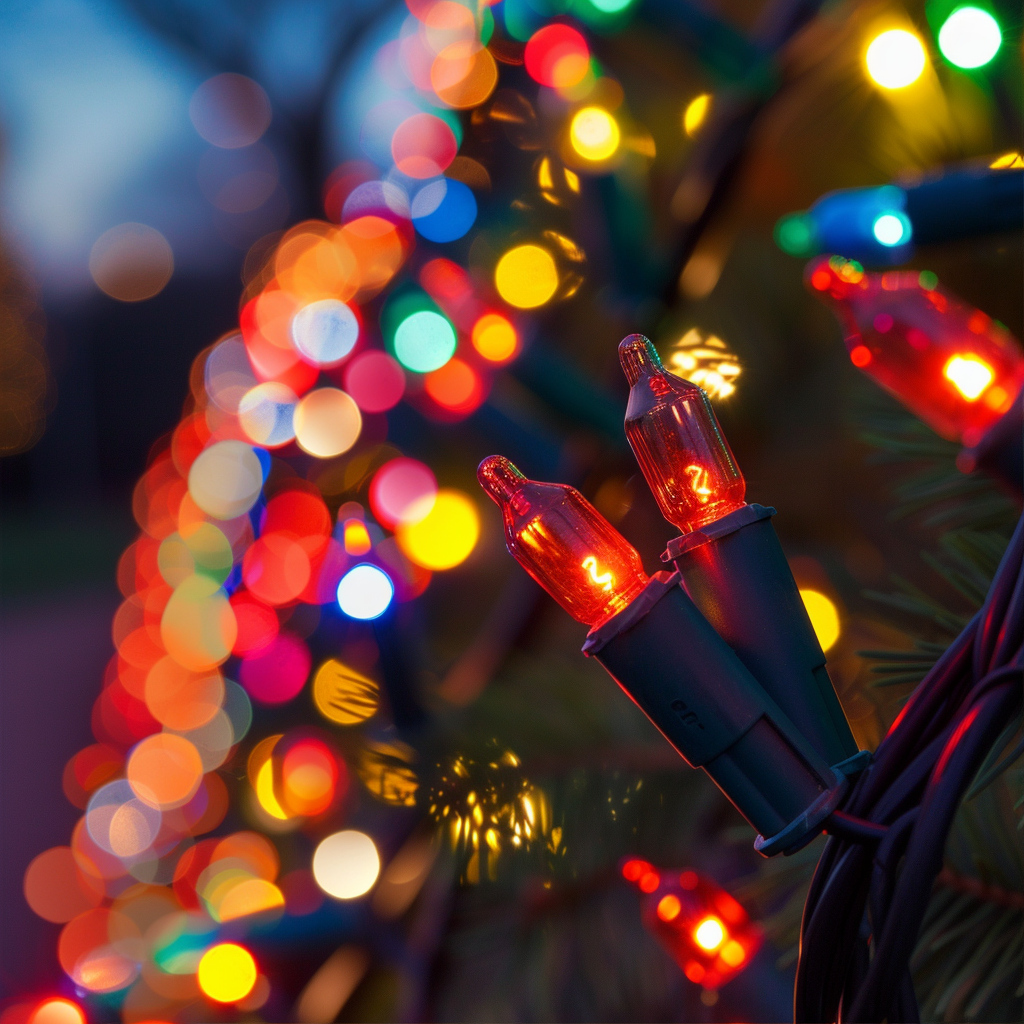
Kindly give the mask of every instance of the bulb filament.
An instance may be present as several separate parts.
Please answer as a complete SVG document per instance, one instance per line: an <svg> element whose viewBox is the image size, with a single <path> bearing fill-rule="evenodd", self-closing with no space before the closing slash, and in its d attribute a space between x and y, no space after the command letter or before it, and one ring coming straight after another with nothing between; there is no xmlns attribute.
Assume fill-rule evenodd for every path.
<svg viewBox="0 0 1024 1024"><path fill-rule="evenodd" d="M706 468L696 465L690 465L685 468L684 472L691 478L691 487L694 493L702 504L706 503L711 495L711 490L708 486L708 472Z"/></svg>
<svg viewBox="0 0 1024 1024"><path fill-rule="evenodd" d="M586 558L582 563L582 568L589 571L590 576L594 583L601 587L605 591L611 591L613 577L611 572L607 571L602 574L598 575L598 564L596 558L591 555Z"/></svg>

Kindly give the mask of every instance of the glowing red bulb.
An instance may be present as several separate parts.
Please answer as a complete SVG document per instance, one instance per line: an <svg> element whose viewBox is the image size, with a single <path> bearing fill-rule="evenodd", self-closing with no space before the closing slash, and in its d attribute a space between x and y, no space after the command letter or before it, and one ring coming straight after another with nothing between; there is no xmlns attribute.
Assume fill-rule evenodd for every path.
<svg viewBox="0 0 1024 1024"><path fill-rule="evenodd" d="M576 619L596 628L627 606L649 582L636 551L579 492L567 485L529 481L508 459L493 455L481 463L477 474L482 487L502 509L507 549L542 587Z"/></svg>
<svg viewBox="0 0 1024 1024"><path fill-rule="evenodd" d="M689 980L708 989L715 989L729 981L745 968L760 946L761 933L742 906L712 880L688 870L676 875L670 872L659 872L646 862L631 858L622 867L623 876L636 885L644 894L641 905L644 922L678 963Z"/></svg>
<svg viewBox="0 0 1024 1024"><path fill-rule="evenodd" d="M908 271L865 273L858 263L832 255L812 262L805 273L810 288L833 308L842 324L851 361L941 435L973 447L1003 414L1007 412L1024 385L1024 355L1018 342L989 316L939 288L933 274Z"/></svg>
<svg viewBox="0 0 1024 1024"><path fill-rule="evenodd" d="M687 534L743 506L746 485L719 426L706 393L701 388L665 370L651 341L636 333L623 340L619 347L620 362L631 386L624 431L664 517Z"/></svg>

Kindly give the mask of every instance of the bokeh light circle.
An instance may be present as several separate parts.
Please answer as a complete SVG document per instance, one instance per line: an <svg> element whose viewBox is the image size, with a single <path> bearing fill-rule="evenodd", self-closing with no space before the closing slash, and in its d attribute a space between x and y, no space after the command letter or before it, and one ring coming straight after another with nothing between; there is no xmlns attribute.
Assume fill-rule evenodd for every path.
<svg viewBox="0 0 1024 1024"><path fill-rule="evenodd" d="M243 688L253 700L266 705L281 704L293 699L302 689L310 673L311 659L308 648L302 639L290 633L282 632L269 643L244 658L239 669L239 680Z"/></svg>
<svg viewBox="0 0 1024 1024"><path fill-rule="evenodd" d="M412 219L417 232L425 238L436 243L450 242L463 237L474 224L477 214L477 203L471 190L463 182L442 178L426 185L417 192L411 204Z"/></svg>
<svg viewBox="0 0 1024 1024"><path fill-rule="evenodd" d="M205 672L223 663L229 655L237 637L237 624L226 594L214 579L204 575L194 574L186 579L174 590L163 611L160 622L160 638L167 653L181 666L195 672Z"/></svg>
<svg viewBox="0 0 1024 1024"><path fill-rule="evenodd" d="M874 221L872 227L872 232L876 240L884 246L891 247L908 243L911 236L911 225L909 220L904 214L896 212L887 212L878 216Z"/></svg>
<svg viewBox="0 0 1024 1024"><path fill-rule="evenodd" d="M173 274L174 264L173 252L165 237L153 227L138 223L126 223L111 228L99 237L92 247L89 259L89 270L97 286L110 297L125 302L143 301L157 295L166 285Z"/></svg>
<svg viewBox="0 0 1024 1024"><path fill-rule="evenodd" d="M527 72L534 80L543 85L556 88L570 88L580 83L588 73L590 56L586 41L580 32L565 24L551 24L541 28L530 37L525 46L524 61Z"/></svg>
<svg viewBox="0 0 1024 1024"><path fill-rule="evenodd" d="M225 520L233 519L248 511L259 496L263 482L263 470L259 459L250 445L238 440L225 440L216 443L203 451L195 460L189 470L188 481L189 493L197 506L213 518Z"/></svg>
<svg viewBox="0 0 1024 1024"><path fill-rule="evenodd" d="M466 415L476 409L484 398L483 383L479 374L469 363L455 357L442 367L427 376L425 382L425 391L443 410L460 415Z"/></svg>
<svg viewBox="0 0 1024 1024"><path fill-rule="evenodd" d="M876 36L868 47L865 58L868 72L873 81L884 88L893 90L907 87L917 80L923 73L927 60L922 43L916 35L904 29L891 29Z"/></svg>
<svg viewBox="0 0 1024 1024"><path fill-rule="evenodd" d="M271 381L260 384L246 392L239 403L238 414L240 424L247 437L255 443L265 447L278 447L288 443L294 438L293 417L298 398L292 389L281 383Z"/></svg>
<svg viewBox="0 0 1024 1024"><path fill-rule="evenodd" d="M86 1024L86 1018L82 1009L78 1004L66 999L57 997L44 1000L36 1007L28 1018L26 1024Z"/></svg>
<svg viewBox="0 0 1024 1024"><path fill-rule="evenodd" d="M405 318L397 327L394 338L395 353L399 362L408 369L421 373L428 373L441 367L452 357L456 348L456 336L455 331L448 319L439 313L428 310L420 310Z"/></svg>
<svg viewBox="0 0 1024 1024"><path fill-rule="evenodd" d="M825 595L812 589L805 589L801 588L799 592L822 650L827 652L836 642L840 636L841 630L839 615L835 604Z"/></svg>
<svg viewBox="0 0 1024 1024"><path fill-rule="evenodd" d="M556 291L559 283L557 268L554 260L549 251L532 243L515 247L501 257L495 271L495 285L500 295L511 305L521 308L535 308L549 301Z"/></svg>
<svg viewBox="0 0 1024 1024"><path fill-rule="evenodd" d="M355 356L346 367L344 379L345 389L363 412L372 413L384 412L398 404L405 392L405 375L400 364L388 354L377 350L371 350Z"/></svg>
<svg viewBox="0 0 1024 1024"><path fill-rule="evenodd" d="M455 109L469 109L482 103L490 96L498 82L498 70L496 61L488 49L475 38L455 40L441 50L432 63L430 70L431 87L442 102Z"/></svg>
<svg viewBox="0 0 1024 1024"><path fill-rule="evenodd" d="M120 779L99 787L89 800L84 821L89 836L99 849L118 858L129 859L136 858L146 852L159 833L162 819L161 813L149 799L140 799L128 780Z"/></svg>
<svg viewBox="0 0 1024 1024"><path fill-rule="evenodd" d="M940 51L946 59L959 68L972 69L984 66L994 58L1002 43L1002 34L999 24L990 12L968 4L954 10L941 27L937 39Z"/></svg>
<svg viewBox="0 0 1024 1024"><path fill-rule="evenodd" d="M99 904L105 894L101 881L82 869L70 847L59 846L48 849L37 855L26 868L23 885L26 902L39 917L54 923L64 923Z"/></svg>
<svg viewBox="0 0 1024 1024"><path fill-rule="evenodd" d="M240 74L222 73L207 80L195 90L189 104L189 115L196 130L204 140L220 148L233 149L252 145L264 134L271 121L271 107L266 93L255 81Z"/></svg>
<svg viewBox="0 0 1024 1024"><path fill-rule="evenodd" d="M429 512L417 521L398 525L396 535L401 550L412 562L426 569L437 570L450 569L464 561L475 547L480 529L478 512L473 502L461 490L441 489L435 497ZM409 513L413 518L417 514L414 507Z"/></svg>
<svg viewBox="0 0 1024 1024"><path fill-rule="evenodd" d="M339 583L337 591L337 601L342 612L351 618L362 620L371 620L377 618L387 610L394 596L394 585L386 572L378 567L368 563L361 563L348 571Z"/></svg>
<svg viewBox="0 0 1024 1024"><path fill-rule="evenodd" d="M296 408L294 420L297 444L306 452L319 458L329 458L339 455L351 448L358 438L362 427L362 420L359 408L351 396L338 389L321 387L306 394Z"/></svg>
<svg viewBox="0 0 1024 1024"><path fill-rule="evenodd" d="M579 110L573 117L570 127L570 142L577 155L589 161L598 162L606 160L615 154L619 146L621 135L618 124L613 116L601 107L591 106Z"/></svg>
<svg viewBox="0 0 1024 1024"><path fill-rule="evenodd" d="M379 469L374 476L369 489L369 499L374 515L381 524L392 529L400 523L410 523L427 515L432 508L438 490L435 476L428 466L414 459L401 457L391 460Z"/></svg>
<svg viewBox="0 0 1024 1024"><path fill-rule="evenodd" d="M404 120L395 131L391 143L391 154L397 169L409 177L422 179L431 178L441 174L451 163L457 154L458 146L454 133L444 120L430 113L418 113Z"/></svg>
<svg viewBox="0 0 1024 1024"><path fill-rule="evenodd" d="M251 992L257 981L258 971L252 955L243 947L234 943L222 943L212 947L205 952L198 964L197 979L200 988L205 995L216 1002L231 1003L241 1001Z"/></svg>
<svg viewBox="0 0 1024 1024"><path fill-rule="evenodd" d="M325 299L305 305L294 315L291 325L291 336L296 349L304 358L318 366L335 366L350 354L355 346L359 335L359 322L351 308L341 301L334 299Z"/></svg>
<svg viewBox="0 0 1024 1024"><path fill-rule="evenodd" d="M497 363L505 362L514 356L518 348L518 338L515 328L505 317L495 313L488 313L478 319L473 327L471 337L473 346L479 354L489 361Z"/></svg>
<svg viewBox="0 0 1024 1024"><path fill-rule="evenodd" d="M375 885L380 869L380 858L373 840L366 834L353 830L345 830L329 836L319 844L313 856L312 869L315 880L322 890L336 899L353 899L365 895Z"/></svg>
<svg viewBox="0 0 1024 1024"><path fill-rule="evenodd" d="M126 776L133 791L142 801L162 810L173 809L187 803L198 789L204 772L202 760L195 746L185 737L171 733L158 733L144 739L131 751L126 766Z"/></svg>

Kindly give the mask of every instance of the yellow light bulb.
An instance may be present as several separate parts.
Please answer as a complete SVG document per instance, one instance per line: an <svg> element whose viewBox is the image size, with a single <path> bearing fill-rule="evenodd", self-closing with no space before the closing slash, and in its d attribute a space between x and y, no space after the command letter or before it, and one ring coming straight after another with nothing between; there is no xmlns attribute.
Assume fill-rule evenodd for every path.
<svg viewBox="0 0 1024 1024"><path fill-rule="evenodd" d="M235 943L221 943L207 950L200 961L197 973L198 986L209 998L222 1003L236 1002L244 998L254 987L258 977L255 961L247 950Z"/></svg>
<svg viewBox="0 0 1024 1024"><path fill-rule="evenodd" d="M994 378L993 370L983 361L974 355L962 356L957 355L950 358L943 370L945 378L953 384L967 401L972 402L978 399Z"/></svg>
<svg viewBox="0 0 1024 1024"><path fill-rule="evenodd" d="M579 156L587 160L597 162L609 159L617 151L621 138L620 128L614 118L605 109L598 107L586 107L577 112L572 121L570 129L570 140L573 148Z"/></svg>
<svg viewBox="0 0 1024 1024"><path fill-rule="evenodd" d="M521 308L533 308L543 305L555 294L559 284L558 274L554 259L546 249L531 243L514 247L500 259L495 270L495 285L501 297L511 305Z"/></svg>
<svg viewBox="0 0 1024 1024"><path fill-rule="evenodd" d="M866 54L866 62L868 73L872 80L884 88L893 90L907 87L919 79L925 68L927 60L923 45L916 35L904 29L891 29L876 36L869 45Z"/></svg>
<svg viewBox="0 0 1024 1024"><path fill-rule="evenodd" d="M720 920L715 917L708 917L699 923L694 931L694 939L701 948L710 952L719 948L725 939L726 935L724 928Z"/></svg>
<svg viewBox="0 0 1024 1024"><path fill-rule="evenodd" d="M828 651L839 638L841 630L838 612L834 603L826 595L811 589L800 589L799 593L803 601L815 633L823 651Z"/></svg>
<svg viewBox="0 0 1024 1024"><path fill-rule="evenodd" d="M694 137L705 120L709 111L712 98L710 94L701 94L692 100L685 109L683 116L683 127L687 136Z"/></svg>

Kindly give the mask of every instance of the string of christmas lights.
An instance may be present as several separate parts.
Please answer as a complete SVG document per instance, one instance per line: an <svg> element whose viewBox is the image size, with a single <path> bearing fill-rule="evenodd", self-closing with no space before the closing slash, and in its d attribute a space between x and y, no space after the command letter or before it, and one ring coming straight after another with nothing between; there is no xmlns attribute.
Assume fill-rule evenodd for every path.
<svg viewBox="0 0 1024 1024"><path fill-rule="evenodd" d="M765 856L794 852L823 830L831 836L817 868L804 913L795 1002L796 1020L919 1020L908 966L957 806L981 765L1012 739L1005 725L1020 711L1024 648L1024 516L1004 555L983 607L922 682L875 753L857 752L778 542L765 528L773 511L744 503L744 482L704 391L666 371L650 341L634 334L620 344L620 359L631 386L625 432L665 518L684 531L663 556L678 570L646 578L636 551L577 491L564 485L529 482L506 458L491 456L478 468L481 484L502 510L508 551L571 614L591 627L583 652L597 658L692 767L702 767L759 834L755 846ZM896 372L884 379L946 430L975 443L1013 403L1022 385L1024 362L1015 341L975 310L969 321L945 295L930 299L924 300L941 313L934 323L903 310L923 344L879 342L882 358L895 351L917 375L914 389ZM849 287L867 288L860 266L834 259L811 266L811 286L846 301ZM665 939L693 981L702 980L710 968L693 954L706 947L687 916L683 938ZM904 288L920 295L919 275L885 275L868 299ZM624 869L644 892L661 892L658 874L641 861ZM679 896L666 893L651 918L659 935L678 912ZM871 307L860 315L889 331L894 318ZM987 406L971 405L991 386L996 395ZM1015 761L1024 747L1019 744L1002 763Z"/></svg>
<svg viewBox="0 0 1024 1024"><path fill-rule="evenodd" d="M117 566L123 601L113 624L115 649L91 718L96 741L68 763L64 790L83 814L68 844L40 853L24 877L28 901L43 918L63 925L57 956L78 997L136 1020L198 1012L284 1012L253 935L282 916L299 920L373 894L373 915L385 927L413 901L437 851L425 838L338 827L342 804L356 782L392 809L425 804L466 862L464 879L493 878L499 853L541 840L564 853L545 795L525 780L511 751L479 764L460 754L423 787L410 748L395 736L422 720L397 668L378 686L367 665L402 648L391 615L471 554L480 532L473 500L386 441L386 415L404 402L434 422L456 423L483 408L496 375L528 352L532 312L581 288L588 256L558 218L581 198L581 176L606 174L652 156L654 145L593 53L586 31L613 32L628 14L629 0L575 0L576 29L522 1L491 5L409 0L410 16L374 62L392 92L364 114L365 160L340 165L325 183L325 219L292 226L249 269L237 327L195 360L186 411L171 437L157 445L132 501L141 533ZM648 576L634 547L573 487L529 481L505 458L485 459L479 481L501 509L510 553L590 633L583 651L601 662L691 766L703 768L755 829L761 854L792 853L824 831L831 835L808 900L796 1003L799 1020L915 1019L906 966L955 806L1016 705L1024 609L1019 527L984 608L926 679L873 758L857 748L771 520L775 510L747 502L744 480L706 393L727 394L739 370L720 343L679 348L668 372L648 339L632 334L619 348L630 390L625 433L664 517L680 531L662 558L671 569ZM1013 482L1024 358L1003 328L942 290L928 273L870 275L849 259L829 257L808 268L809 286L842 312L851 359L939 431L965 445L963 468L998 467ZM712 992L750 965L762 936L741 906L710 879L629 858L620 872L642 892L641 916L690 981ZM965 183L955 172L939 183L822 199L804 220L779 225L778 240L790 252L866 245L887 264L936 233L935 204ZM495 253L483 283L473 247L462 264L429 248L467 238L492 179L462 137L478 126L508 134L531 160L529 189L514 202L545 211ZM707 61L765 64L772 47L814 14L817 4L798 4L753 47L689 5L664 12L719 49ZM943 56L958 68L984 69L1003 42L978 6L930 14ZM867 69L881 88L903 88L922 74L927 57L913 34L890 29L871 42ZM722 109L731 147L740 148L753 115L702 93L686 106L682 127L691 138ZM961 214L962 230L977 230L990 194L1020 183L1013 161L974 174L978 203ZM28 1009L33 1024L83 1021L77 1002L55 997ZM296 720L291 704L308 683L322 729ZM514 74L544 89L544 108L498 83ZM357 983L368 967L363 950L342 946L341 957ZM714 206L706 197L689 221L691 249ZM318 997L315 974L298 1002L303 1020ZM369 909L347 927L368 933Z"/></svg>

